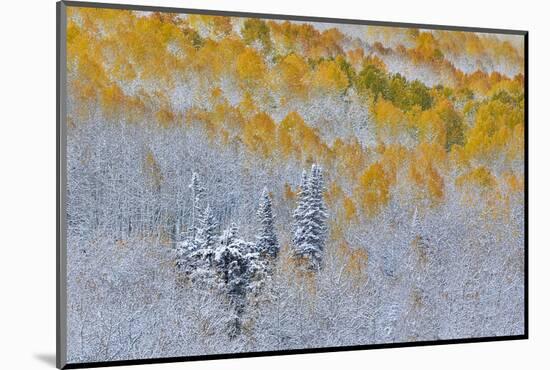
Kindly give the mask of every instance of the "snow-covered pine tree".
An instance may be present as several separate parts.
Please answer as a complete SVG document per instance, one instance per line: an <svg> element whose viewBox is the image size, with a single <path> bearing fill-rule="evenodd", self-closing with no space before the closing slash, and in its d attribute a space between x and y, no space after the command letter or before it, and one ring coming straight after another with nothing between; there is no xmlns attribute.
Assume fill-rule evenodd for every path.
<svg viewBox="0 0 550 370"><path fill-rule="evenodd" d="M220 238L220 245L225 246L223 245L227 246L233 243L233 242L238 236L238 228L236 224L235 223L231 223L230 227L228 229L224 230L221 237Z"/></svg>
<svg viewBox="0 0 550 370"><path fill-rule="evenodd" d="M327 209L323 198L324 186L324 181L321 167L317 165L312 166L311 176L309 180L310 184L308 187L310 189L309 200L309 208L306 216L307 220L306 237L306 244L303 249L311 258L315 269L319 268L324 251L327 233L327 220L328 216Z"/></svg>
<svg viewBox="0 0 550 370"><path fill-rule="evenodd" d="M202 202L205 193L205 189L200 182L199 175L193 171L191 181L188 186L191 192L192 209L190 223L190 228L177 236L176 253L176 265L188 275L192 275L196 267L202 263L199 256L202 255L201 245L202 241L200 239L203 232L203 211Z"/></svg>
<svg viewBox="0 0 550 370"><path fill-rule="evenodd" d="M213 258L218 245L217 228L218 227L217 222L209 205L208 205L204 211L201 219L197 228L197 233L194 240L195 250L191 254L189 259L192 261L191 265L194 270L191 274L193 280L198 281L208 287L215 285L213 279L215 275L213 267Z"/></svg>
<svg viewBox="0 0 550 370"><path fill-rule="evenodd" d="M294 221L293 226L292 242L296 249L297 254L299 251L298 246L302 245L304 241L305 222L304 221L307 210L307 206L309 201L308 180L308 175L306 170L303 170L300 184L299 189L297 196L297 206L293 213L293 217Z"/></svg>
<svg viewBox="0 0 550 370"><path fill-rule="evenodd" d="M247 302L246 301L247 294L252 293L257 285L256 281L259 273L258 268L259 254L253 251L256 249L255 244L246 242L238 237L238 231L236 226L232 224L231 228L224 232L216 249L212 261L216 271L216 286L219 291L227 297L234 311L234 319L230 321L229 331L230 337L234 337L240 334L241 328L241 319Z"/></svg>
<svg viewBox="0 0 550 370"><path fill-rule="evenodd" d="M294 213L295 225L293 238L293 242L295 249L295 255L299 257L305 257L309 259L310 269L319 270L325 245L327 232L327 227L326 223L328 216L327 209L323 199L324 183L321 166L313 164L310 177L305 176L306 180L304 185L304 176L302 176L302 183L299 198L299 203Z"/></svg>
<svg viewBox="0 0 550 370"><path fill-rule="evenodd" d="M218 225L212 210L209 204L204 211L197 229L197 234L195 239L198 247L204 253L212 254L215 248L217 239L216 237L216 233Z"/></svg>
<svg viewBox="0 0 550 370"><path fill-rule="evenodd" d="M278 255L279 249L278 240L275 231L274 219L271 199L267 187L265 187L260 198L259 206L257 211L257 215L260 227L259 232L256 237L257 239L257 247L261 256L266 256L274 258Z"/></svg>

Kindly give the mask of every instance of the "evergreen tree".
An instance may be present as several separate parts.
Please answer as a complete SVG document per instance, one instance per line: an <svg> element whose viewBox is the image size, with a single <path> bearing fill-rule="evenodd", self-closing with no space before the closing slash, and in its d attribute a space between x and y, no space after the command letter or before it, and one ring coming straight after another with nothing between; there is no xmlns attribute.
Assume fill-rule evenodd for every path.
<svg viewBox="0 0 550 370"><path fill-rule="evenodd" d="M238 228L235 223L231 223L229 229L224 230L221 237L220 238L220 245L224 245L227 246L232 244L234 240L238 237Z"/></svg>
<svg viewBox="0 0 550 370"><path fill-rule="evenodd" d="M216 220L213 214L211 207L208 205L205 210L200 221L195 240L197 245L199 249L203 251L203 254L207 254L211 255L215 249L216 243L216 233L218 225Z"/></svg>
<svg viewBox="0 0 550 370"><path fill-rule="evenodd" d="M216 233L217 231L217 223L210 206L207 206L203 213L197 229L197 233L193 244L196 248L188 257L189 262L187 267L190 271L190 275L192 280L208 289L215 287L215 272L213 266L213 262L214 254L217 248L218 240Z"/></svg>
<svg viewBox="0 0 550 370"><path fill-rule="evenodd" d="M199 176L196 172L193 172L191 182L188 187L191 191L192 202L191 225L190 230L177 238L182 241L176 243L176 265L189 276L194 274L196 268L203 264L202 257L204 251L202 247L204 235L203 230L204 222L203 217L202 202L205 192L205 190L200 181Z"/></svg>
<svg viewBox="0 0 550 370"><path fill-rule="evenodd" d="M264 189L261 196L257 213L259 224L260 224L259 233L256 237L257 239L257 246L259 253L263 256L268 256L273 258L277 256L279 249L278 239L275 233L274 217L273 214L271 198L266 187Z"/></svg>
<svg viewBox="0 0 550 370"><path fill-rule="evenodd" d="M293 242L295 249L295 255L299 257L305 257L309 259L310 267L315 270L319 269L326 242L327 228L326 222L328 217L327 209L323 199L324 183L322 173L322 169L317 165L312 165L311 176L302 176L302 183L298 201L298 205L294 213L294 229Z"/></svg>
<svg viewBox="0 0 550 370"><path fill-rule="evenodd" d="M220 243L217 247L213 257L213 264L216 270L217 289L227 297L234 311L235 316L231 321L229 329L231 338L240 334L242 317L247 303L247 297L257 295L266 282L265 270L266 272L265 264L260 258L256 251L256 246L239 238L237 233L237 229L233 224L230 229L225 231Z"/></svg>
<svg viewBox="0 0 550 370"><path fill-rule="evenodd" d="M306 170L303 170L300 184L299 189L297 196L297 200L298 204L296 209L294 210L293 215L294 220L293 229L292 241L295 247L301 245L304 241L305 222L304 222L307 210L307 206L309 201L308 180L308 175Z"/></svg>

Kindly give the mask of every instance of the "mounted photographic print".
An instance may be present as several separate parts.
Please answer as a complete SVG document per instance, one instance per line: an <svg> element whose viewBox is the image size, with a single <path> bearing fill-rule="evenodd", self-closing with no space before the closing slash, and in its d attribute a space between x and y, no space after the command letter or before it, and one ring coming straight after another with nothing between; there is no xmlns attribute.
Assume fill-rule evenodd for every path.
<svg viewBox="0 0 550 370"><path fill-rule="evenodd" d="M74 2L58 2L58 366L66 368L346 350L527 338L526 152L527 114L527 32L322 18Z"/></svg>

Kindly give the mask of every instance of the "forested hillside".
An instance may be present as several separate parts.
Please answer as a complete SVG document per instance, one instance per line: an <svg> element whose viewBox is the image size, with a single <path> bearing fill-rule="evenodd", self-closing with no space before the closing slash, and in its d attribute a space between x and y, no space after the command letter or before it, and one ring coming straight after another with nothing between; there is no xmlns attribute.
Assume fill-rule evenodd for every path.
<svg viewBox="0 0 550 370"><path fill-rule="evenodd" d="M524 326L524 58L522 37L459 32L113 10L68 7L67 36L68 112L67 120L68 362L164 357L522 334Z"/></svg>

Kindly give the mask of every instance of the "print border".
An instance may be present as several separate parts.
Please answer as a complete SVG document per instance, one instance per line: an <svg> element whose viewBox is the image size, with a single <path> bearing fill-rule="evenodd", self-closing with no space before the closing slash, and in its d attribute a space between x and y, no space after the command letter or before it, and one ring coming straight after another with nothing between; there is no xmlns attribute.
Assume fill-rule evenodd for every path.
<svg viewBox="0 0 550 370"><path fill-rule="evenodd" d="M529 320L528 289L528 235L529 231L528 222L529 213L528 200L528 125L529 92L528 85L528 31L518 30L394 22L272 14L166 7L74 1L61 1L56 3L56 123L57 127L56 150L56 277L56 366L60 369L70 369L195 361L255 357L333 352L455 344L490 342L528 339ZM254 352L141 359L78 363L67 363L66 358L67 343L66 288L66 189L66 68L62 68L66 63L66 7L77 7L177 13L211 15L327 23L427 29L512 35L524 36L524 123L525 127L524 148L524 333L520 335L466 338L362 345Z"/></svg>

